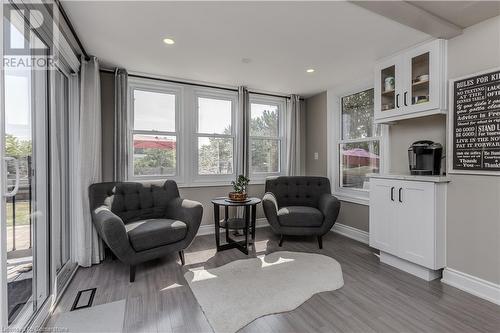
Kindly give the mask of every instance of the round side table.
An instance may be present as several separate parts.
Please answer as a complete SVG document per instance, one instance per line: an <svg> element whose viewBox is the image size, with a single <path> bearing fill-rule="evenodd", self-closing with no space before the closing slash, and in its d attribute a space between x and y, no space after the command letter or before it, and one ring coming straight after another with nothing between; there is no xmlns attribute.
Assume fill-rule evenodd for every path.
<svg viewBox="0 0 500 333"><path fill-rule="evenodd" d="M248 256L249 238L249 229L251 229L251 235L253 242L255 239L256 207L261 201L261 199L253 197L241 202L229 200L230 199L223 197L225 198L217 198L212 200L214 208L215 232L217 251L221 251L229 249L236 248ZM244 241L236 241L229 236L229 229L243 229L245 237ZM244 207L244 214L243 218L229 218L229 207ZM221 245L220 242L220 229L225 228L225 233L226 243ZM223 220L220 219L220 206L224 207L225 214Z"/></svg>

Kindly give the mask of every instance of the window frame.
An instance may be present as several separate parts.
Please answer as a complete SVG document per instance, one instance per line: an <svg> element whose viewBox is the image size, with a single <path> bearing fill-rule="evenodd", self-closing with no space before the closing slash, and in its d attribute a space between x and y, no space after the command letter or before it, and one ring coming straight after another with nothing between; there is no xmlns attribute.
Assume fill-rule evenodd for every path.
<svg viewBox="0 0 500 333"><path fill-rule="evenodd" d="M182 127L181 108L183 95L183 86L172 84L162 81L129 77L128 82L128 124L127 128L128 136L128 149L129 153L128 164L128 179L135 181L143 181L165 179L171 179L181 184L185 183L185 174L182 165L184 162L183 156L184 154L183 149L178 149L183 146L184 139L182 133L185 132ZM172 136L176 137L176 170L175 175L135 175L134 166L134 159L133 138L135 134L144 135L151 135ZM158 93L169 94L175 96L175 131L135 130L134 125L135 106L134 103L134 90Z"/></svg>
<svg viewBox="0 0 500 333"><path fill-rule="evenodd" d="M237 113L238 107L238 91L234 92L215 88L200 88L192 88L192 97L193 112L190 112L192 117L190 122L193 128L189 131L192 139L190 149L191 161L190 165L192 166L190 173L192 185L230 185L230 181L235 179L239 169L237 152L239 145L239 138L237 134L240 132L238 128L239 120ZM229 138L233 140L233 172L230 174L213 174L203 175L199 174L199 153L198 140L200 137L215 138ZM202 98L231 101L231 135L213 133L207 133L199 132L199 110L198 99Z"/></svg>
<svg viewBox="0 0 500 333"><path fill-rule="evenodd" d="M249 127L248 143L248 153L247 160L248 158L249 177L252 181L253 184L264 184L267 177L274 176L282 176L286 174L287 161L286 160L286 120L287 114L286 109L287 105L287 101L285 97L276 97L257 94L249 94L248 109L248 123L250 127L251 120L251 108L252 104L274 105L278 107L278 136L274 137L270 136L252 136ZM258 172L256 173L252 172L252 153L251 155L252 140L260 140L277 140L279 143L280 154L279 159L279 172Z"/></svg>
<svg viewBox="0 0 500 333"><path fill-rule="evenodd" d="M333 186L332 187L333 192L340 200L365 205L369 205L369 189L362 189L343 187L341 185L341 176L342 166L340 145L350 143L373 141L379 141L379 174L386 173L388 157L388 144L387 140L388 134L388 126L380 124L380 135L365 138L355 139L343 139L342 136L342 98L374 88L371 82L348 88L339 92L327 91L327 105L328 111L327 115L328 137L328 175Z"/></svg>

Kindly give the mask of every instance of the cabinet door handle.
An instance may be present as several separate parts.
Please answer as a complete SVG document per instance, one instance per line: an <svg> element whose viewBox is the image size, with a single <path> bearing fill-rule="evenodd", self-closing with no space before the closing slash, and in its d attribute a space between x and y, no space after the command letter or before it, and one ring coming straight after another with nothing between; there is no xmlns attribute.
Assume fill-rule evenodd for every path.
<svg viewBox="0 0 500 333"><path fill-rule="evenodd" d="M392 187L391 188L391 201L394 201L394 189L396 188Z"/></svg>
<svg viewBox="0 0 500 333"><path fill-rule="evenodd" d="M400 203L404 202L402 200L402 188L399 188L398 192L399 196L398 200L399 200Z"/></svg>
<svg viewBox="0 0 500 333"><path fill-rule="evenodd" d="M15 182L14 187L11 191L3 193L5 197L15 197L19 189L20 179L20 173L19 162L16 158L12 157L4 157L4 161L8 162L12 161L14 165L15 169ZM7 180L7 177L5 173L4 179ZM7 172L7 168L5 168L6 173Z"/></svg>
<svg viewBox="0 0 500 333"><path fill-rule="evenodd" d="M399 108L399 95L401 94L396 94L396 108Z"/></svg>
<svg viewBox="0 0 500 333"><path fill-rule="evenodd" d="M407 103L407 96L408 92L406 91L404 94L404 105L407 106L408 106Z"/></svg>

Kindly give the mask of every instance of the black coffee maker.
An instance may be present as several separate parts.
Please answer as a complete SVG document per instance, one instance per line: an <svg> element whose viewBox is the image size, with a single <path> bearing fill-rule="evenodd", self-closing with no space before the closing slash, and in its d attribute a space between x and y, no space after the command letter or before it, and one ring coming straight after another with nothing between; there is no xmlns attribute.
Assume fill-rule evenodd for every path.
<svg viewBox="0 0 500 333"><path fill-rule="evenodd" d="M413 175L439 175L441 167L442 152L443 148L441 144L437 143L427 140L421 140L413 143L408 149L408 153L410 173Z"/></svg>

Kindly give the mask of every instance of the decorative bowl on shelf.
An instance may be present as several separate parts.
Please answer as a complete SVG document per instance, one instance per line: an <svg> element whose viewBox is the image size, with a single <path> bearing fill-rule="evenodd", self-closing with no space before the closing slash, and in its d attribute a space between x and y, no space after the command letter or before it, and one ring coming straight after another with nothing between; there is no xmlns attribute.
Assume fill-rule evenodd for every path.
<svg viewBox="0 0 500 333"><path fill-rule="evenodd" d="M423 74L418 76L412 81L415 83L417 83L427 81L429 80L429 75L427 74Z"/></svg>
<svg viewBox="0 0 500 333"><path fill-rule="evenodd" d="M228 196L230 200L235 201L241 202L246 200L248 196L246 192L229 192Z"/></svg>
<svg viewBox="0 0 500 333"><path fill-rule="evenodd" d="M419 104L424 103L429 101L429 96L416 96L414 97L413 98L413 104Z"/></svg>

